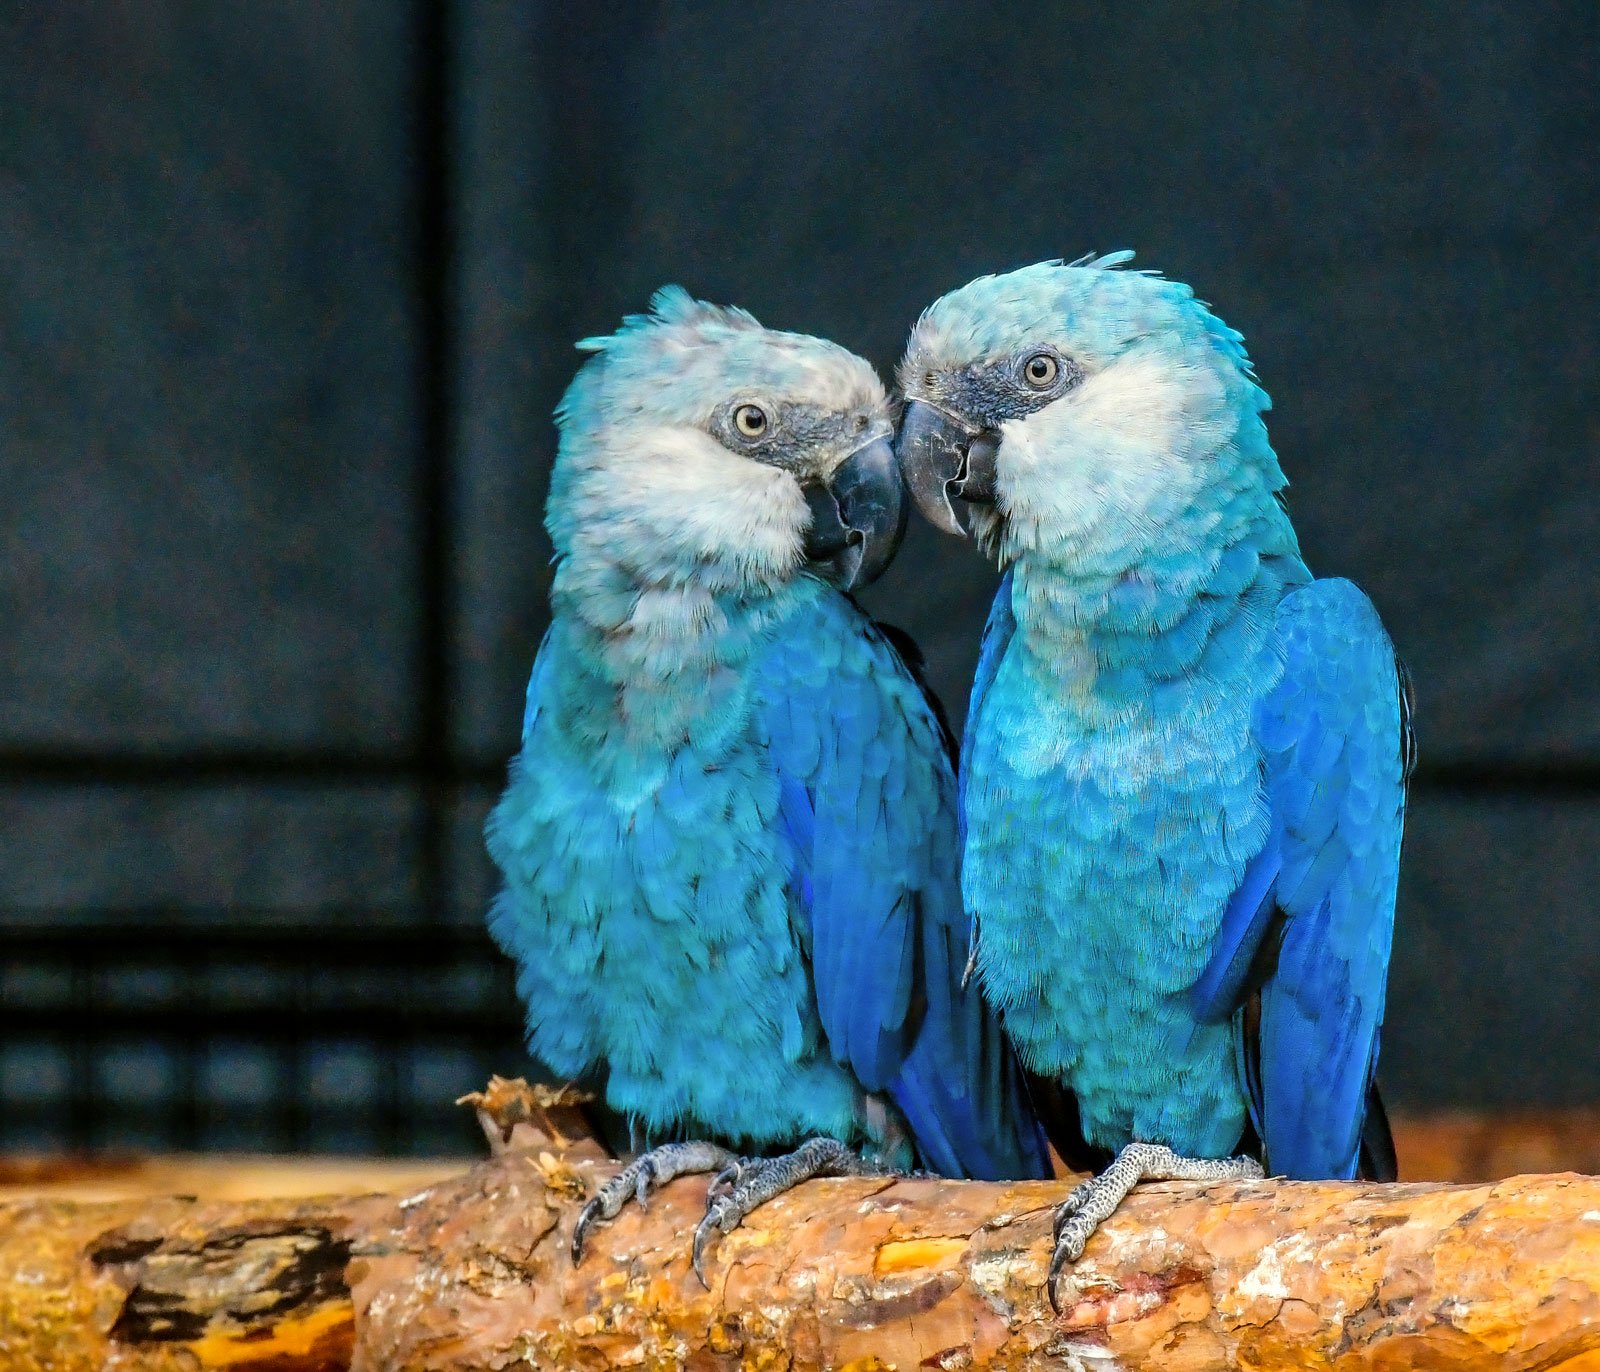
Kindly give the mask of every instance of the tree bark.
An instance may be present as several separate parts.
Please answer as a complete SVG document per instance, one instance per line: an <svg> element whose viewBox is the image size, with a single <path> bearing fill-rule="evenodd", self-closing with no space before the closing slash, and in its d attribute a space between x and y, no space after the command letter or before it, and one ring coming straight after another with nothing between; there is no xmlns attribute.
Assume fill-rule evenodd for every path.
<svg viewBox="0 0 1600 1372"><path fill-rule="evenodd" d="M813 1182L759 1210L711 1251L706 1292L688 1270L687 1238L703 1207L705 1181L685 1179L595 1231L581 1268L566 1254L577 1203L611 1167L581 1140L568 1149L514 1150L411 1195L244 1202L169 1199L91 1204L36 1199L0 1204L0 1366L24 1372L86 1369L278 1372L540 1368L960 1369L1487 1368L1600 1372L1600 1180L1568 1174L1469 1186L1257 1183L1142 1187L1090 1243L1056 1317L1042 1297L1052 1210L1067 1184L864 1180Z"/></svg>

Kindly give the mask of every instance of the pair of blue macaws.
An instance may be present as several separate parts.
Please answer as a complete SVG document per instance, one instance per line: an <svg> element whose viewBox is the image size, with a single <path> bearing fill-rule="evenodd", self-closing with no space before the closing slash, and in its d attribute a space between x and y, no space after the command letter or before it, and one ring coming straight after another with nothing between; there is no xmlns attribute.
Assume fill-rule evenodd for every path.
<svg viewBox="0 0 1600 1372"><path fill-rule="evenodd" d="M591 1084L652 1143L580 1213L573 1239L677 1174L718 1173L691 1249L700 1272L708 1238L806 1176L921 1167L949 1176L1048 1177L1051 1141L1071 1164L1103 1169L1060 1208L1052 1279L1142 1178L1393 1177L1395 1160L1374 1086L1411 749L1406 680L1373 606L1350 582L1311 578L1282 500L1284 485L1242 339L1181 284L1128 268L1122 253L983 277L937 301L915 325L900 372L901 422L871 366L833 343L783 332L668 287L615 334L578 345L592 354L562 401L547 524L557 555L550 628L532 669L519 754L487 835L505 882L489 923L518 967L532 1053L553 1076ZM909 642L865 616L847 593L884 569L905 529L906 491L932 523L960 535L959 499L977 544L1005 569L983 641L960 757Z"/></svg>

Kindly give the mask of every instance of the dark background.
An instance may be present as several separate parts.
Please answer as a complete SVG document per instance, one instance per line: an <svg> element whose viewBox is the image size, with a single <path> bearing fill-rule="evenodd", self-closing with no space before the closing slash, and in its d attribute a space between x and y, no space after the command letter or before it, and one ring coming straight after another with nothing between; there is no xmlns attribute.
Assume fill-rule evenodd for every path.
<svg viewBox="0 0 1600 1372"><path fill-rule="evenodd" d="M665 280L853 347L888 369L920 308L980 271L1122 245L1195 288L1250 339L1309 561L1370 591L1416 676L1423 757L1410 822L1382 1075L1401 1110L1600 1102L1600 574L1597 266L1600 9L1592 4L968 5L643 5L287 0L241 6L125 2L0 8L0 1146L302 1147L425 1151L475 1146L447 1102L492 1070L524 1070L506 970L479 930L491 883L479 830L516 742L525 674L544 622L549 550L540 523L556 399L577 363L571 340L608 329ZM993 576L969 550L918 528L868 603L924 642L941 692L960 711Z"/></svg>

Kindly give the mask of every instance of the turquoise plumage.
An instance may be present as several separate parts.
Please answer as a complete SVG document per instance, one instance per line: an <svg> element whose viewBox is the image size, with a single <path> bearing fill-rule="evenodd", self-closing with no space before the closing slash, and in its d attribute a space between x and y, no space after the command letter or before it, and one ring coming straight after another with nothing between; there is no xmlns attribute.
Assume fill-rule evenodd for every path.
<svg viewBox="0 0 1600 1372"><path fill-rule="evenodd" d="M1178 1157L1137 1149L1119 1175L1217 1176L1254 1167L1222 1161L1241 1148L1293 1177L1351 1177L1363 1163L1378 1173L1392 1169L1379 1108L1370 1111L1398 870L1409 730L1394 652L1370 602L1348 582L1311 580L1281 496L1286 483L1261 419L1267 405L1239 338L1181 284L1121 267L1124 253L1096 261L1048 263L976 281L936 302L915 327L901 375L908 399L900 456L914 494L934 522L957 529L947 498L969 501L974 535L1007 568L985 635L963 746L964 896L979 925L979 971L1030 1068L1060 1081L1076 1099L1085 1138L1108 1151L1153 1144ZM1066 1214L1062 1253L1076 1257L1115 1186L1077 1196Z"/></svg>
<svg viewBox="0 0 1600 1372"><path fill-rule="evenodd" d="M958 893L954 779L936 714L891 641L825 578L848 577L902 526L885 394L868 365L831 343L762 329L752 318L668 291L595 351L566 396L546 521L558 555L550 627L530 679L521 748L487 834L506 884L489 917L494 936L516 959L532 1054L556 1077L592 1083L653 1142L707 1140L739 1152L770 1153L823 1134L886 1165L995 1176L1044 1173L1047 1154L997 1026L977 995L958 994L968 928ZM687 1169L674 1153L651 1173Z"/></svg>

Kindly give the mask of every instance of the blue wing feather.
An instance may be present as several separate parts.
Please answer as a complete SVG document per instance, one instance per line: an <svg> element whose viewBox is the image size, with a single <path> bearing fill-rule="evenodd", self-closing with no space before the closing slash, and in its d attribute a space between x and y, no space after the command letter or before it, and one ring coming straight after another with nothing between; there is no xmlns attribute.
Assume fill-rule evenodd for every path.
<svg viewBox="0 0 1600 1372"><path fill-rule="evenodd" d="M1355 1175L1384 1006L1403 820L1409 732L1393 648L1370 601L1348 581L1320 579L1283 597L1276 622L1285 658L1285 676L1258 708L1257 728L1272 819L1268 840L1227 908L1212 959L1193 991L1196 1013L1213 1020L1230 1012L1244 993L1260 942L1278 918L1283 922L1274 967L1262 983L1257 1061L1246 1082L1271 1169L1293 1177L1346 1177Z"/></svg>
<svg viewBox="0 0 1600 1372"><path fill-rule="evenodd" d="M779 818L794 851L790 891L810 954L819 1014L831 1050L870 1091L885 1091L905 1115L925 1164L944 1174L998 1177L1049 1176L1048 1152L1008 1045L981 996L960 987L968 933L956 873L955 786L936 713L893 646L849 600L824 593L804 626L794 625L773 644L757 668L771 760L780 780Z"/></svg>
<svg viewBox="0 0 1600 1372"><path fill-rule="evenodd" d="M980 653L969 698L966 728L963 733L960 756L960 773L964 777L969 771L971 741L976 734L972 724L981 711L983 702L998 673L1007 648L1015 632L1016 625L1011 596L1013 570L1008 566L998 586L981 639ZM964 844L966 831L966 818L963 786L959 806L959 829Z"/></svg>
<svg viewBox="0 0 1600 1372"><path fill-rule="evenodd" d="M1246 992L1250 973L1261 944L1278 913L1276 886L1279 869L1277 837L1275 833L1248 866L1240 886L1226 908L1211 958L1191 992L1197 1017L1204 1023L1221 1022L1233 1014Z"/></svg>

